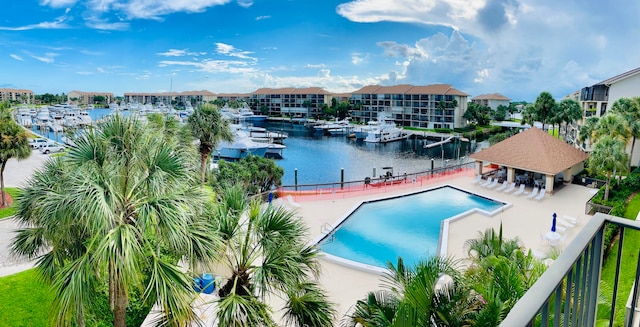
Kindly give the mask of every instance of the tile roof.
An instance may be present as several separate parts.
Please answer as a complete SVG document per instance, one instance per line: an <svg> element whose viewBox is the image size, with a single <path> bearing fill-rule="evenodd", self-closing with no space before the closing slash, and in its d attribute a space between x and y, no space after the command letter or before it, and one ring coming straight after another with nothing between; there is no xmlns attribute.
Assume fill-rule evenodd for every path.
<svg viewBox="0 0 640 327"><path fill-rule="evenodd" d="M482 94L472 98L471 100L501 100L510 101L511 99L501 94L497 93L493 93L491 94Z"/></svg>
<svg viewBox="0 0 640 327"><path fill-rule="evenodd" d="M456 89L452 86L448 84L435 84L423 86L417 86L406 84L399 84L401 85L389 86L384 86L374 85L366 86L351 93L354 94L428 94L449 95L468 96L468 94Z"/></svg>
<svg viewBox="0 0 640 327"><path fill-rule="evenodd" d="M331 94L320 87L308 87L306 88L280 88L276 89L270 88L261 88L256 90L251 94L322 94L326 95Z"/></svg>
<svg viewBox="0 0 640 327"><path fill-rule="evenodd" d="M469 156L472 159L488 162L504 166L552 175L555 175L579 163L584 161L588 158L588 154L552 136L538 128L532 127L496 144Z"/></svg>

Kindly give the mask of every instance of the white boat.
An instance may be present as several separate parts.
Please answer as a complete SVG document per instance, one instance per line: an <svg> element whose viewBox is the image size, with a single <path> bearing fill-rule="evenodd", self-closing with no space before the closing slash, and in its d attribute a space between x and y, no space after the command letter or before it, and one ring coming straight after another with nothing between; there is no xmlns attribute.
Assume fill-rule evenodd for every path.
<svg viewBox="0 0 640 327"><path fill-rule="evenodd" d="M88 112L85 110L80 110L78 113L78 122L80 125L89 126L92 124L92 119Z"/></svg>
<svg viewBox="0 0 640 327"><path fill-rule="evenodd" d="M393 126L395 126L395 122L387 117L384 113L378 113L377 119L368 121L367 125L361 126L356 126L353 131L353 135L357 139L363 139L367 138L369 132L373 130L379 129L386 124L389 123Z"/></svg>
<svg viewBox="0 0 640 327"><path fill-rule="evenodd" d="M266 115L258 115L254 114L252 110L244 103L242 108L240 108L238 113L240 117L240 119L250 123L253 122L262 122L266 121L267 117Z"/></svg>
<svg viewBox="0 0 640 327"><path fill-rule="evenodd" d="M394 121L390 118L384 117L381 123L376 127L378 128L373 128L368 132L367 136L364 140L365 142L376 143L383 143L395 141L405 139L408 135L402 129L397 127Z"/></svg>
<svg viewBox="0 0 640 327"><path fill-rule="evenodd" d="M284 159L283 152L285 148L286 150L286 146L282 144L274 143L270 142L268 139L262 138L251 138L251 140L257 143L266 144L268 145L267 149L265 153L264 157L268 158L279 159Z"/></svg>
<svg viewBox="0 0 640 327"><path fill-rule="evenodd" d="M47 125L47 124L51 119L49 109L46 107L41 107L36 116L35 115L35 120L37 124Z"/></svg>
<svg viewBox="0 0 640 327"><path fill-rule="evenodd" d="M74 110L68 110L63 113L64 121L64 126L67 127L74 127L78 126L80 121L78 116L78 111Z"/></svg>
<svg viewBox="0 0 640 327"><path fill-rule="evenodd" d="M269 131L261 127L251 126L246 128L248 132L250 137L254 139L264 139L271 143L282 143L288 136L288 134L284 132L277 132Z"/></svg>
<svg viewBox="0 0 640 327"><path fill-rule="evenodd" d="M337 119L332 122L327 123L313 126L316 132L321 132L329 134L331 130L335 132L337 136L339 130L346 130L350 131L353 127L351 126L348 118L344 118L346 119L340 120Z"/></svg>
<svg viewBox="0 0 640 327"><path fill-rule="evenodd" d="M260 156L264 157L269 146L269 144L259 143L255 142L245 133L238 131L234 140L235 141L229 142L225 141L221 142L215 150L214 155L218 158L238 160L250 155Z"/></svg>

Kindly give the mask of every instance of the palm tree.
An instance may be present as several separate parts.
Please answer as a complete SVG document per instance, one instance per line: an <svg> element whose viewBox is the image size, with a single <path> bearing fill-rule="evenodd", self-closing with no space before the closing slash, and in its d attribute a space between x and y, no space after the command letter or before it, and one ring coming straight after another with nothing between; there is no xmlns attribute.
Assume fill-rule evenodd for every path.
<svg viewBox="0 0 640 327"><path fill-rule="evenodd" d="M559 123L565 123L565 129L564 138L566 142L566 136L568 129L568 125L582 118L582 110L579 103L572 99L563 99L559 104L556 118Z"/></svg>
<svg viewBox="0 0 640 327"><path fill-rule="evenodd" d="M534 104L534 110L536 119L542 123L542 129L545 130L545 124L547 120L555 105L555 101L551 93L545 91L540 93L536 100Z"/></svg>
<svg viewBox="0 0 640 327"><path fill-rule="evenodd" d="M32 177L19 200L17 218L26 228L19 231L12 244L12 251L17 254L38 259L37 268L51 282L55 292L54 306L55 324L61 326L84 325L83 314L94 307L97 285L108 284L108 293L115 326L126 327L126 310L132 289L144 290L144 302L158 304L164 313L158 322L170 325L182 325L199 319L190 306L195 295L192 286L192 279L177 266L180 259L188 263L209 262L213 259L221 243L216 241L209 219L198 213L205 199L195 177L189 171L184 155L174 143L162 138L137 121L116 115L75 141L76 147L69 150L67 156L53 159Z"/></svg>
<svg viewBox="0 0 640 327"><path fill-rule="evenodd" d="M365 300L358 301L353 312L342 320L342 325L352 327L359 325L372 326L469 326L473 321L480 304L479 300L461 279L462 275L456 269L456 262L446 258L438 257L433 257L419 263L414 267L406 266L400 257L396 266L389 264L389 273L384 276L384 290L376 292L370 292Z"/></svg>
<svg viewBox="0 0 640 327"><path fill-rule="evenodd" d="M578 138L579 142L584 142L593 138L593 133L598 123L599 119L598 117L593 116L588 118L587 117L585 124L581 126L579 131Z"/></svg>
<svg viewBox="0 0 640 327"><path fill-rule="evenodd" d="M606 173L606 185L605 189L604 200L608 200L611 176L613 171L623 171L627 169L628 155L625 150L626 142L623 140L612 135L600 136L602 137L595 143L594 148L589 157L588 162L589 170L593 173Z"/></svg>
<svg viewBox="0 0 640 327"><path fill-rule="evenodd" d="M1 197L0 208L3 208L7 206L7 201L5 192L4 177L4 172L8 161L12 158L16 158L19 160L28 158L31 153L31 147L28 142L28 136L25 130L21 127L13 120L11 108L7 102L2 102L0 105L0 191Z"/></svg>
<svg viewBox="0 0 640 327"><path fill-rule="evenodd" d="M620 139L626 145L628 141L631 136L631 131L628 125L625 120L621 115L614 113L608 113L600 118L598 122L593 131L593 139L594 143L597 143L601 137L609 136L613 138Z"/></svg>
<svg viewBox="0 0 640 327"><path fill-rule="evenodd" d="M214 220L224 244L220 256L222 261L232 273L218 291L219 295L217 317L219 326L266 326L273 325L272 310L265 300L273 295L284 300L286 326L332 326L335 309L317 283L316 278L319 272L318 250L315 246L307 244L306 237L307 230L302 221L295 217L294 213L281 207L261 206L256 200L249 204L243 190L239 186L220 190L220 199Z"/></svg>
<svg viewBox="0 0 640 327"><path fill-rule="evenodd" d="M630 133L632 140L631 150L629 154L629 169L632 162L632 157L635 146L636 137L640 137L640 98L633 99L625 98L620 98L614 102L611 112L620 115L626 122L629 128Z"/></svg>
<svg viewBox="0 0 640 327"><path fill-rule="evenodd" d="M204 184L208 160L211 153L220 141L232 141L234 136L229 127L229 123L222 116L215 106L205 104L200 106L188 117L187 122L191 130L194 137L199 140L200 164L200 174L201 184Z"/></svg>

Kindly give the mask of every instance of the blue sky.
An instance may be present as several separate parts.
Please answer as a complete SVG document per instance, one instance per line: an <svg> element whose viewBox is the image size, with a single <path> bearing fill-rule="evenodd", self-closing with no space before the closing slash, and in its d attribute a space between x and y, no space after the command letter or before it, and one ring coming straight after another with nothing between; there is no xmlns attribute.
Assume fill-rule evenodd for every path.
<svg viewBox="0 0 640 327"><path fill-rule="evenodd" d="M207 90L217 93L249 93L261 87L297 87L320 86L331 92L350 92L366 85L380 85L449 83L472 96L497 92L516 100L533 101L541 91L549 91L557 98L584 87L640 66L640 1L552 0L171 0L7 0L0 14L0 87L32 89L36 94L68 92L72 90L112 92L118 96L126 92L147 92Z"/></svg>

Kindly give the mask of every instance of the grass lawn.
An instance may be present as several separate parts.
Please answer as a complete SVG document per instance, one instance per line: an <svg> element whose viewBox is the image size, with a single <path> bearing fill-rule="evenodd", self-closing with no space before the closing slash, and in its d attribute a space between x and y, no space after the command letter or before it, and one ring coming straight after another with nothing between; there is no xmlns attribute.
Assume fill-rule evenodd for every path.
<svg viewBox="0 0 640 327"><path fill-rule="evenodd" d="M0 326L48 326L49 313L53 300L53 295L47 286L38 280L37 273L32 269L20 273L0 278L0 314Z"/></svg>
<svg viewBox="0 0 640 327"><path fill-rule="evenodd" d="M614 326L623 326L624 320L626 302L631 290L633 284L638 255L638 250L640 247L640 232L626 228L624 238L624 242L622 251L620 274L615 312ZM616 261L618 253L618 242L616 242L602 268L601 282L606 283L606 287L601 287L601 293L608 304L611 300L614 282ZM625 214L626 218L634 220L640 210L640 196L636 195L628 204ZM609 310L598 309L598 319L608 319L610 314Z"/></svg>
<svg viewBox="0 0 640 327"><path fill-rule="evenodd" d="M16 211L15 202L15 201L20 194L21 190L17 188L12 188L6 187L5 189L10 195L14 200L14 204L11 207L5 208L0 209L0 219L6 218L14 215Z"/></svg>

